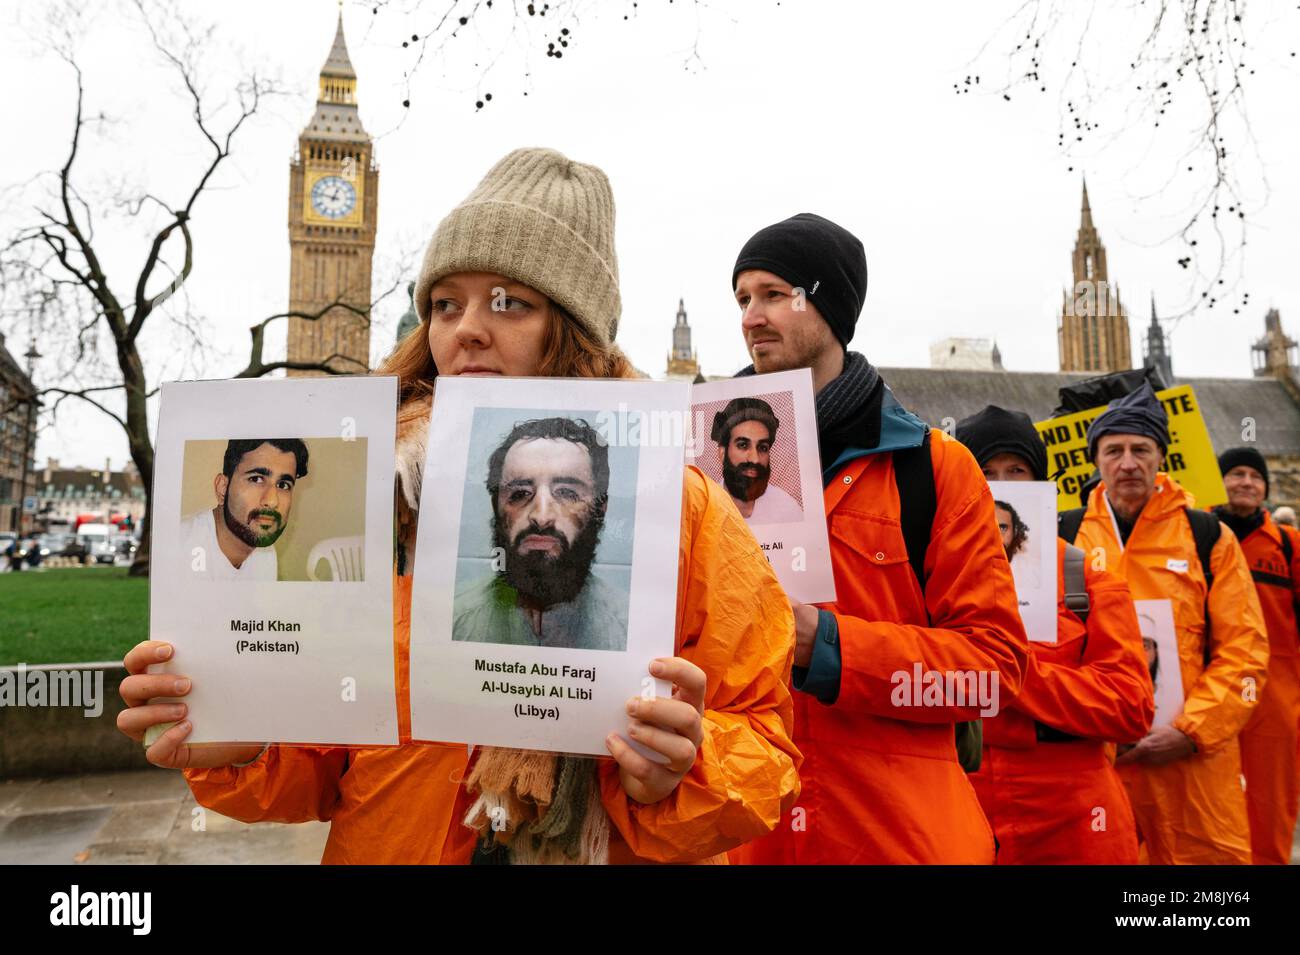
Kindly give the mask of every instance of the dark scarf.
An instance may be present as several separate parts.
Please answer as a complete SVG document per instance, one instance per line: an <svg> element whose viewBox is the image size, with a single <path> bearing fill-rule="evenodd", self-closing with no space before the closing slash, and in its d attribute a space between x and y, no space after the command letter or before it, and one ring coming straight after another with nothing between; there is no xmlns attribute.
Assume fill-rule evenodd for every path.
<svg viewBox="0 0 1300 955"><path fill-rule="evenodd" d="M828 469L848 446L870 450L879 444L881 435L881 413L884 385L877 369L859 352L846 352L843 371L816 394L815 403L822 470ZM751 364L734 377L745 377L756 374Z"/></svg>
<svg viewBox="0 0 1300 955"><path fill-rule="evenodd" d="M1243 541L1253 532L1263 526L1264 520L1264 512L1262 508L1247 517L1240 517L1236 515L1225 505L1213 507L1213 513L1234 532L1239 541Z"/></svg>

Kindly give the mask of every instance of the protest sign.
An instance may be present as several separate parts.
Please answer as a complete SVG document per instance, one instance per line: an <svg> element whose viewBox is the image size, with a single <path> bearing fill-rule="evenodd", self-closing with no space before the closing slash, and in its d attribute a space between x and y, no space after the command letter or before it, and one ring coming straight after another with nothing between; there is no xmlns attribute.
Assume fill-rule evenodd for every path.
<svg viewBox="0 0 1300 955"><path fill-rule="evenodd" d="M1056 487L1050 482L1024 481L990 481L989 486L995 501L995 515L1011 565L1018 601L1019 613L1030 641L1053 642L1057 640L1057 610Z"/></svg>
<svg viewBox="0 0 1300 955"><path fill-rule="evenodd" d="M154 486L150 636L175 645L174 660L156 670L189 675L194 687L185 700L194 729L188 742L263 742L349 745L398 743L392 630L393 460L397 379L389 377L164 383L162 391Z"/></svg>
<svg viewBox="0 0 1300 955"><path fill-rule="evenodd" d="M1156 392L1169 418L1170 442L1163 470L1194 496L1198 507L1206 508L1225 503L1227 499L1213 446L1194 392L1189 384ZM1057 510L1069 510L1080 506L1079 490L1095 469L1087 454L1087 428L1106 408L1098 408L1037 422L1036 427L1048 450L1048 473L1054 476L1059 490Z"/></svg>
<svg viewBox="0 0 1300 955"><path fill-rule="evenodd" d="M692 436L687 459L728 492L743 516L788 595L802 603L834 602L835 591L822 493L821 474L811 373L810 369L749 376L695 385L692 389Z"/></svg>
<svg viewBox="0 0 1300 955"><path fill-rule="evenodd" d="M673 382L452 377L440 380L431 418L418 528L411 624L411 698L413 738L607 756L605 737L627 729L626 700L638 694L669 696L671 688L647 676L653 658L673 656L684 452L689 426L689 385Z"/></svg>

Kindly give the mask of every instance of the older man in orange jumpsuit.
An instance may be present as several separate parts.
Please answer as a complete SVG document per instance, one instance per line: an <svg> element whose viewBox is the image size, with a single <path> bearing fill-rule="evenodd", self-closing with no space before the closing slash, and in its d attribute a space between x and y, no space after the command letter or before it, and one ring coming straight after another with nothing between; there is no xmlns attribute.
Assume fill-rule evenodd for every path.
<svg viewBox="0 0 1300 955"><path fill-rule="evenodd" d="M1154 713L1154 698L1133 601L1124 580L1079 558L1087 606L1086 623L1066 604L1066 543L1057 537L1057 634L1052 642L1030 642L1030 663L1019 695L1000 714L983 722L983 758L971 779L998 841L998 864L1135 864L1138 860L1138 835L1127 795L1107 753L1107 743L1132 743L1148 733ZM1029 415L990 406L957 424L956 437L973 452L989 481L1047 481L1047 452Z"/></svg>
<svg viewBox="0 0 1300 955"><path fill-rule="evenodd" d="M1127 580L1135 600L1164 599L1171 600L1185 703L1173 724L1158 726L1116 760L1132 802L1147 860L1154 864L1248 864L1252 857L1237 737L1254 712L1269 661L1264 619L1246 560L1234 533L1224 530L1213 545L1208 568L1201 566L1193 529L1194 498L1161 469L1169 442L1167 414L1148 383L1112 404L1088 429L1089 452L1103 479L1090 499L1075 542L1093 559Z"/></svg>
<svg viewBox="0 0 1300 955"><path fill-rule="evenodd" d="M1264 457L1257 449L1243 447L1226 450L1218 459L1230 501L1212 511L1237 537L1248 561L1267 626L1269 643L1268 680L1254 715L1239 736L1249 821L1254 864L1289 864L1300 796L1297 760L1297 721L1300 717L1300 633L1297 629L1297 603L1300 599L1300 537L1294 529L1276 524L1262 505L1269 493L1269 471Z"/></svg>

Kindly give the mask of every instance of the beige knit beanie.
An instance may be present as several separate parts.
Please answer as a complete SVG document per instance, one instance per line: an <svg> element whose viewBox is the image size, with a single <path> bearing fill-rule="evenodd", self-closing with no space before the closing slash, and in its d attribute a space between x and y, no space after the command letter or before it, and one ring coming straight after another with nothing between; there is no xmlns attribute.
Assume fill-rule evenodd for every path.
<svg viewBox="0 0 1300 955"><path fill-rule="evenodd" d="M614 240L614 203L608 179L598 167L571 161L557 151L538 148L516 149L497 163L468 197L442 220L429 243L414 294L420 320L427 321L431 310L430 292L434 282L451 273L474 271L497 273L532 287L560 305L604 345L614 342L621 310Z"/></svg>

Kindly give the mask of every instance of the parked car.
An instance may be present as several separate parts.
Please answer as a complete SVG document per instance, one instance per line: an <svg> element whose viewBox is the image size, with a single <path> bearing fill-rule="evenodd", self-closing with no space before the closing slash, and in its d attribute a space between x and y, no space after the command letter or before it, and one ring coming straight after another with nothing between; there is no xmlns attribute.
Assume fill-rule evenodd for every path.
<svg viewBox="0 0 1300 955"><path fill-rule="evenodd" d="M63 535L64 539L60 552L61 556L73 558L84 564L89 561L89 554L87 546L74 534Z"/></svg>

